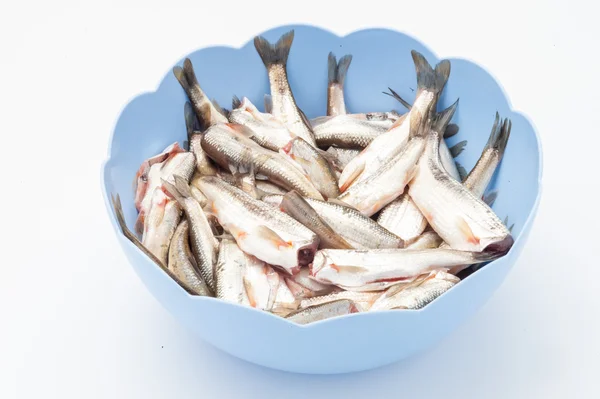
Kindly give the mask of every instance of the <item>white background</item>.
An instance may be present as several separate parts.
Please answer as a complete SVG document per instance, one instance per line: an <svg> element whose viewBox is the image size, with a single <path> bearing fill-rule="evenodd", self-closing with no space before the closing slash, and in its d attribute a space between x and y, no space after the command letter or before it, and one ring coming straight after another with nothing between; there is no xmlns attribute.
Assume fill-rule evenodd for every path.
<svg viewBox="0 0 600 399"><path fill-rule="evenodd" d="M100 5L80 6L63 1L1 2L0 11L0 160L2 183L0 307L0 398L269 398L381 397L492 398L600 398L600 327L600 283L598 196L600 57L598 12L580 1L506 1L490 3L475 1L367 1L351 7L351 2L297 1L275 7L262 1L191 1L159 9L159 1L105 1ZM145 289L122 254L108 220L100 192L100 166L107 153L109 135L122 107L140 92L153 90L178 58L207 45L240 46L253 36L275 25L308 22L342 35L365 27L389 27L418 37L441 57L464 56L485 67L503 84L515 109L527 113L539 131L544 147L544 196L527 248L502 287L478 314L437 347L412 361L354 375L314 377L275 372L234 359L196 339L167 314Z"/></svg>

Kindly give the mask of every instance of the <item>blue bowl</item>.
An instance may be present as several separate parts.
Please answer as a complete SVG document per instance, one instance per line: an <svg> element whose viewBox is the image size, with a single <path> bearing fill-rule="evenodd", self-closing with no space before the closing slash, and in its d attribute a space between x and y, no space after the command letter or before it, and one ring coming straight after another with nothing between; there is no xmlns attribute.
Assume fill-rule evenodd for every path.
<svg viewBox="0 0 600 399"><path fill-rule="evenodd" d="M450 139L450 144L468 139L467 148L458 159L468 171L475 164L488 138L496 111L513 121L511 137L502 163L491 185L500 192L493 208L502 219L507 216L514 227L515 244L507 255L481 268L421 310L399 310L355 314L301 326L269 313L205 297L191 296L122 235L110 199L111 194L120 194L127 223L132 228L136 218L132 185L135 174L142 161L176 141L182 143L186 136L183 112L186 95L169 69L156 91L139 95L124 108L116 124L111 141L109 157L103 167L104 196L110 218L121 245L138 275L158 301L178 320L211 344L232 355L263 366L292 372L326 374L343 373L370 369L398 361L431 347L461 324L486 302L503 281L517 259L525 243L538 207L541 189L542 157L540 140L528 119L513 110L501 86L484 69L465 59L451 58L452 72L441 99L440 110L460 98L459 108L453 120L460 126L459 134ZM346 82L346 104L351 113L402 109L395 100L380 93L389 86L411 101L417 83L410 51L415 48L433 64L440 59L420 42L410 36L387 29L367 29L341 37L319 28L308 26L281 26L262 34L271 42L290 29L295 29L295 38L288 61L289 80L298 103L310 119L322 115L326 111L327 55L332 50L338 57L350 53L354 56ZM227 107L233 95L246 96L255 104L263 104L263 94L270 92L266 71L251 41L240 49L221 47L201 49L189 55L204 92Z"/></svg>

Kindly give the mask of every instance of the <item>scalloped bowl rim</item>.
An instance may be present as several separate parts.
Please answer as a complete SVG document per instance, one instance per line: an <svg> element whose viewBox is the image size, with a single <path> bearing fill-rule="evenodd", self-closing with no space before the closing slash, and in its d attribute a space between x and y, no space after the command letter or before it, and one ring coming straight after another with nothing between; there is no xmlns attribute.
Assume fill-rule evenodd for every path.
<svg viewBox="0 0 600 399"><path fill-rule="evenodd" d="M371 315L385 313L393 313L401 317L406 312L427 312L429 306L443 298L445 293L436 298L426 306L420 309L386 310L374 312L359 312L318 321L302 325L272 313L246 306L221 300L217 298L194 295L189 294L184 290L173 280L164 274L165 278L180 288L181 293L187 296L190 301L215 301L227 306L231 306L244 309L244 311L255 312L264 316L270 317L294 327L303 329L320 328L325 325L334 324L342 319L360 317L367 317ZM485 68L468 58L460 57L445 57L448 61L459 60L469 62L486 72L498 86L510 110L524 118L530 125L535 136L538 155L538 174L537 178L538 188L535 200L523 225L522 232L527 230L536 217L543 190L542 180L543 172L543 151L541 139L534 123L527 115L514 109L504 87L496 77ZM111 223L119 239L123 241L134 250L145 256L139 249L124 236L118 223L104 183L106 170L112 158L112 150L117 124L126 108L134 99L146 94L153 94L158 92L161 86L172 71L170 70L162 76L154 91L141 92L129 98L127 102L123 105L114 122L109 138L108 155L101 165L101 181L103 198L111 219ZM368 31L383 31L402 35L419 43L429 50L436 60L440 60L437 54L415 37L395 29L379 27L374 27L356 30L341 36L330 30L312 24L291 24L277 26L256 35L261 35L275 29L284 28L294 29L304 27L323 31L341 39ZM248 45L254 39L250 39L239 47L219 45L199 48L180 59L173 65L177 65L185 59L188 55L201 50L222 48L227 49L240 50ZM522 238L522 233L516 237L513 245L505 257L509 256ZM497 264L497 259L488 263L484 268L489 268ZM465 278L461 282L474 277L479 273L475 272ZM154 267L160 268L149 259L149 263Z"/></svg>

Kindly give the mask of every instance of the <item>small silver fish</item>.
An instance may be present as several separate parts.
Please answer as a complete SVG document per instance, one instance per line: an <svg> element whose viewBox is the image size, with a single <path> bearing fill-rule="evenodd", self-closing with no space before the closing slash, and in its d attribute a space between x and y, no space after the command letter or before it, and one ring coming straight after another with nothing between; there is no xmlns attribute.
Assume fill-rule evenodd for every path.
<svg viewBox="0 0 600 399"><path fill-rule="evenodd" d="M335 146L340 148L357 149L361 150L370 145L375 139L388 131L400 117L391 113L375 113L373 114L351 114L339 115L332 117L323 117L317 118L312 121L316 143L321 147Z"/></svg>
<svg viewBox="0 0 600 399"><path fill-rule="evenodd" d="M508 119L501 121L498 113L496 113L495 121L487 143L478 161L462 184L473 193L477 197L481 197L485 192L496 170L502 159L509 139L512 126L512 122Z"/></svg>
<svg viewBox="0 0 600 399"><path fill-rule="evenodd" d="M276 301L280 285L285 285L279 274L269 265L253 256L246 255L246 268L244 272L243 280L245 291L249 301L249 306L262 310L271 311Z"/></svg>
<svg viewBox="0 0 600 399"><path fill-rule="evenodd" d="M370 283L385 282L409 282L414 280L420 275L431 271L448 269L456 265L480 263L492 260L500 256L496 253L458 251L449 249L432 249L420 250L398 249L363 250L346 250L324 249L317 252L311 265L311 276L320 282L332 284L347 290L364 290L364 286Z"/></svg>
<svg viewBox="0 0 600 399"><path fill-rule="evenodd" d="M241 190L232 186L216 177L207 176L199 179L198 185L200 189L208 199L207 211L215 215L223 229L232 235L241 249L245 252L271 265L280 267L289 274L294 274L298 272L301 266L306 265L312 261L319 242L318 237L310 230L288 215L259 200L253 198Z"/></svg>
<svg viewBox="0 0 600 399"><path fill-rule="evenodd" d="M303 267L298 273L292 276L287 276L286 281L290 290L291 290L295 297L300 297L305 298L315 296L328 294L334 290L335 286L319 283L310 277L310 271L308 267Z"/></svg>
<svg viewBox="0 0 600 399"><path fill-rule="evenodd" d="M304 114L297 105L288 81L286 67L288 57L294 36L294 30L291 31L281 36L275 44L272 44L264 38L259 36L255 37L254 42L255 47L268 72L270 84L272 107L271 113L283 122L293 134L302 138L310 144L316 147L316 144L310 123Z"/></svg>
<svg viewBox="0 0 600 399"><path fill-rule="evenodd" d="M381 292L365 292L343 291L338 291L326 295L303 299L300 304L300 308L305 308L317 305L323 304L342 299L344 299L352 301L360 312L364 312L369 310L371 306L381 294Z"/></svg>
<svg viewBox="0 0 600 399"><path fill-rule="evenodd" d="M297 192L292 191L284 196L279 208L307 227L320 238L320 248L326 248L349 249L353 248L349 243L335 232L318 214L307 202L304 198L300 196Z"/></svg>
<svg viewBox="0 0 600 399"><path fill-rule="evenodd" d="M422 281L403 287L392 287L377 299L370 309L372 311L395 309L421 309L458 283L460 279L448 273L441 271L435 271Z"/></svg>
<svg viewBox="0 0 600 399"><path fill-rule="evenodd" d="M183 219L179 224L175 231L170 244L168 259L168 267L173 273L176 276L188 285L197 295L206 296L213 296L213 292L199 272L199 269L189 245L189 225L188 220Z"/></svg>
<svg viewBox="0 0 600 399"><path fill-rule="evenodd" d="M327 101L327 115L330 116L342 115L347 113L345 104L344 93L344 84L348 69L352 60L352 54L344 55L338 62L333 52L330 52L328 56L328 78Z"/></svg>
<svg viewBox="0 0 600 399"><path fill-rule="evenodd" d="M189 223L189 233L191 245L198 268L203 279L213 291L215 289L214 274L214 266L217 260L217 253L219 244L216 238L214 237L212 228L207 218L200 205L193 196L186 180L179 176L175 176L175 185L163 180L163 185L168 193L175 198L183 210Z"/></svg>
<svg viewBox="0 0 600 399"><path fill-rule="evenodd" d="M351 300L343 299L322 304L316 305L293 312L285 316L289 320L299 324L307 324L331 318L355 313L359 311L356 305Z"/></svg>

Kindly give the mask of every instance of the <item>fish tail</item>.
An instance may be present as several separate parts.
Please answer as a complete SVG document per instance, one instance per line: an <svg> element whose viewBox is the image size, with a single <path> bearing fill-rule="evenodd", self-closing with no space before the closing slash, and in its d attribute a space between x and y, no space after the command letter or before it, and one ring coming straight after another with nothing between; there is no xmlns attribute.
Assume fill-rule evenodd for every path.
<svg viewBox="0 0 600 399"><path fill-rule="evenodd" d="M455 162L458 173L461 181L464 182L468 174L466 170L462 164L458 162Z"/></svg>
<svg viewBox="0 0 600 399"><path fill-rule="evenodd" d="M442 135L445 131L450 121L454 115L458 105L459 101L458 98L454 103L444 110L440 112L435 116L435 120L433 121L432 130L439 133Z"/></svg>
<svg viewBox="0 0 600 399"><path fill-rule="evenodd" d="M328 56L328 82L331 86L331 84L337 83L341 86L343 86L348 69L352 60L352 55L348 54L340 58L339 63L336 59L335 55L331 51Z"/></svg>
<svg viewBox="0 0 600 399"><path fill-rule="evenodd" d="M448 60L444 60L437 64L434 70L423 55L415 50L411 50L411 54L415 65L417 76L418 91L430 91L437 94L441 93L449 77L450 71L450 63Z"/></svg>
<svg viewBox="0 0 600 399"><path fill-rule="evenodd" d="M189 86L192 87L200 87L199 83L195 74L192 62L189 58L185 58L183 66L183 73L186 79ZM202 99L206 99L208 102L208 99L201 89L199 93Z"/></svg>
<svg viewBox="0 0 600 399"><path fill-rule="evenodd" d="M232 109L236 109L240 107L241 107L242 102L239 97L238 98L235 94L232 99Z"/></svg>
<svg viewBox="0 0 600 399"><path fill-rule="evenodd" d="M512 126L512 122L507 118L500 123L500 117L497 111L494 124L487 143L484 150L493 149L499 152L500 155L502 156L506 148Z"/></svg>
<svg viewBox="0 0 600 399"><path fill-rule="evenodd" d="M294 30L291 30L280 37L278 41L273 45L262 36L258 36L254 38L254 45L264 64L267 68L274 64L286 65L291 46L294 38Z"/></svg>

